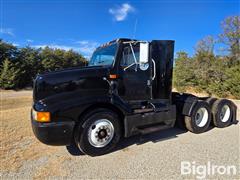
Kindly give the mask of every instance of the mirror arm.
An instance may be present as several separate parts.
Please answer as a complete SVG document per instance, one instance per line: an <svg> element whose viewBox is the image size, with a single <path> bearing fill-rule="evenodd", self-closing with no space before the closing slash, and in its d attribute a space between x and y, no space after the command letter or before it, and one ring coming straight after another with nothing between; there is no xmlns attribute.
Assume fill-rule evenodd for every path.
<svg viewBox="0 0 240 180"><path fill-rule="evenodd" d="M137 63L133 63L128 66L124 68L124 71L126 71L126 69L127 69L136 64ZM135 70L136 72L136 69Z"/></svg>
<svg viewBox="0 0 240 180"><path fill-rule="evenodd" d="M138 64L137 61L133 48L131 43L130 42L130 46L134 59L136 65ZM135 67L135 71L137 71L137 66Z"/></svg>
<svg viewBox="0 0 240 180"><path fill-rule="evenodd" d="M111 86L111 82L105 77L103 77L103 79L105 82L106 80L109 85L110 86Z"/></svg>
<svg viewBox="0 0 240 180"><path fill-rule="evenodd" d="M130 47L134 58L135 64L137 64L137 60L135 54L131 43L130 42Z"/></svg>

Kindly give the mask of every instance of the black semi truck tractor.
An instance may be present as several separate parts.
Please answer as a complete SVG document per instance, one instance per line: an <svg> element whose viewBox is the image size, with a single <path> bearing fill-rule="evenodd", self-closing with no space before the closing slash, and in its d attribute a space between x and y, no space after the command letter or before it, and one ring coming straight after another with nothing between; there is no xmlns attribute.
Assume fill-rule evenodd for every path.
<svg viewBox="0 0 240 180"><path fill-rule="evenodd" d="M66 145L75 144L84 153L93 156L101 155L110 152L117 144L121 138L139 134L145 134L173 127L176 123L194 133L203 133L209 128L210 124L220 128L228 126L236 120L236 106L230 101L226 99L220 99L205 97L199 98L190 94L183 94L172 91L172 77L174 58L174 41L170 40L152 40L152 42L121 38L102 45L95 50L89 62L88 66L61 70L46 73L37 76L34 83L33 98L33 103L31 114L32 129L36 137L42 142L49 145Z"/></svg>

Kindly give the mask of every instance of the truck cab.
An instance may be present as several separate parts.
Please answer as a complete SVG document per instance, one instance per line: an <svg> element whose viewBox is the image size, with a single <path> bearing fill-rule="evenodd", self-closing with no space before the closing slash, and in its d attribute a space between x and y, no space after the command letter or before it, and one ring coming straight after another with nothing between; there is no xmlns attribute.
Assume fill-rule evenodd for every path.
<svg viewBox="0 0 240 180"><path fill-rule="evenodd" d="M51 145L63 145L76 144L80 150L84 153L92 156L104 154L111 151L119 141L121 137L127 137L139 134L144 134L164 129L174 127L177 117L187 117L183 120L181 120L190 131L198 133L203 132L208 128L212 116L211 107L217 99L211 101L211 105L209 98L200 99L192 95L181 94L172 92L172 81L174 46L174 41L170 40L152 40L152 42L121 38L104 44L95 50L89 62L88 66L61 70L42 74L37 76L34 83L33 100L33 105L31 113L31 119L34 134L41 142ZM223 126L227 126L234 118L235 109L232 102L228 101L223 104L230 108L224 111L229 111L229 115ZM191 120L186 120L188 116Z"/></svg>

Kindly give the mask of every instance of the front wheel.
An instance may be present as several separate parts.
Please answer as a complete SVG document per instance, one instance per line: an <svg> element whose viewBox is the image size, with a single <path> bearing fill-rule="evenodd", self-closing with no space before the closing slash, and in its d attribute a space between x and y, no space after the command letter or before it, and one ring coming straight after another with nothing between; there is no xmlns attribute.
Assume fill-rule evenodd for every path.
<svg viewBox="0 0 240 180"><path fill-rule="evenodd" d="M100 108L102 109L97 109L87 114L84 119L82 124L79 124L77 135L76 143L82 152L91 156L97 156L105 154L109 152L116 146L120 139L121 135L121 128L118 115L112 111L111 111L107 109L104 109Z"/></svg>

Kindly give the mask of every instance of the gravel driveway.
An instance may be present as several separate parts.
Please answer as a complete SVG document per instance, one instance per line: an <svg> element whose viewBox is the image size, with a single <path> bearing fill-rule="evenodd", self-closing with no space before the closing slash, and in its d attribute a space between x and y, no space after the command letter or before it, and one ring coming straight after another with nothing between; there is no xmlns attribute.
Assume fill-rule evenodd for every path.
<svg viewBox="0 0 240 180"><path fill-rule="evenodd" d="M91 157L83 155L73 148L47 146L41 143L33 136L30 124L29 113L31 102L31 97L26 93L21 93L25 100L19 95L13 95L1 96L1 101L6 104L1 106L1 114L3 121L1 119L1 167L0 171L2 179L10 179L21 178L19 179L34 178L38 179L47 178L67 178L71 179L86 178L95 178L106 179L104 178L144 179L148 178L153 179L195 179L198 175L181 175L181 162L187 161L196 165L207 165L208 162L215 165L221 165L228 166L232 165L237 166L239 172L240 159L240 128L239 123L223 129L214 128L203 134L194 134L174 128L143 136L136 136L123 140L115 151L109 154L98 157ZM224 175L217 174L213 175L208 175L204 178L225 179L240 179L240 175L238 171L238 174ZM235 101L239 109L240 105L240 101ZM238 119L240 119L240 112L238 112ZM25 96L29 96L26 100Z"/></svg>

